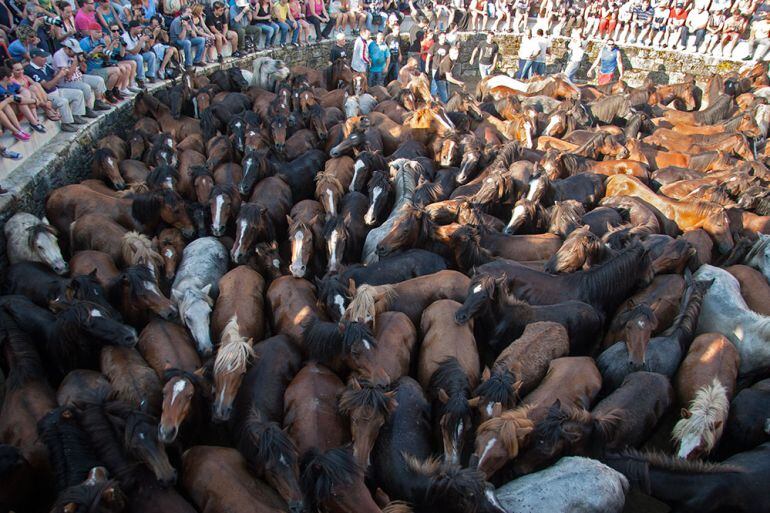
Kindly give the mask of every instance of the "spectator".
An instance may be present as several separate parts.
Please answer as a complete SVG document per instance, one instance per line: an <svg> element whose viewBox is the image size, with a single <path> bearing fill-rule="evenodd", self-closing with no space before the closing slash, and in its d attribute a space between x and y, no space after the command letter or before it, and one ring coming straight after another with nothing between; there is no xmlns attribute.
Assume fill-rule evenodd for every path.
<svg viewBox="0 0 770 513"><path fill-rule="evenodd" d="M456 46L452 46L449 50L446 56L442 58L437 70L435 79L438 97L442 103L446 104L449 100L449 85L453 84L464 89L466 85L458 79L460 75L457 63L459 55L459 50Z"/></svg>
<svg viewBox="0 0 770 513"><path fill-rule="evenodd" d="M514 0L513 8L514 6L513 32L516 34L524 33L527 27L529 7L530 7L530 0Z"/></svg>
<svg viewBox="0 0 770 513"><path fill-rule="evenodd" d="M434 38L435 34L432 30L428 29L424 37L420 43L420 71L428 73L430 71L427 67L428 57L433 47L436 43Z"/></svg>
<svg viewBox="0 0 770 513"><path fill-rule="evenodd" d="M694 49L697 53L702 45L703 44L709 19L709 13L700 5L695 5L688 15L686 22L682 29L682 34L680 44L682 50L688 50L689 38L691 34L695 33Z"/></svg>
<svg viewBox="0 0 770 513"><path fill-rule="evenodd" d="M299 0L289 0L289 8L292 15L299 27L299 42L300 46L309 44L308 38L310 31L310 24L307 22L304 7ZM344 39L344 32L343 37Z"/></svg>
<svg viewBox="0 0 770 513"><path fill-rule="evenodd" d="M351 58L351 68L354 72L361 73L368 73L368 69L370 62L368 48L369 30L365 27L356 38L353 49L353 54Z"/></svg>
<svg viewBox="0 0 770 513"><path fill-rule="evenodd" d="M342 32L338 32L335 37L335 43L332 47L330 53L330 61L332 64L339 59L346 59L347 57L346 43L345 34Z"/></svg>
<svg viewBox="0 0 770 513"><path fill-rule="evenodd" d="M229 27L237 33L238 47L239 52L244 52L255 51L261 31L258 26L250 24L251 18L251 6L248 0L235 0L234 4L230 6ZM298 2L298 0L293 0L293 2Z"/></svg>
<svg viewBox="0 0 770 513"><path fill-rule="evenodd" d="M654 46L659 47L665 44L668 38L667 36L669 28L669 20L671 11L668 7L666 0L662 1L655 7L650 25L649 39L646 44L649 46Z"/></svg>
<svg viewBox="0 0 770 513"><path fill-rule="evenodd" d="M532 73L541 76L546 76L546 63L548 55L550 55L550 48L551 44L549 39L544 36L543 29L537 29L535 40L539 50L532 65Z"/></svg>
<svg viewBox="0 0 770 513"><path fill-rule="evenodd" d="M46 133L45 127L41 124L37 114L37 100L27 88L22 88L19 84L12 81L11 78L12 73L10 69L4 66L0 66L0 97L12 96L13 101L10 105L14 112L19 111L29 123L32 129L39 133Z"/></svg>
<svg viewBox="0 0 770 513"><path fill-rule="evenodd" d="M172 44L183 51L184 55L185 65L188 69L194 66L203 66L202 60L205 47L205 39L201 37L197 37L193 30L192 24L191 9L188 7L184 7L179 15L172 22L170 26L169 33ZM195 52L194 58L191 54L191 50L194 46Z"/></svg>
<svg viewBox="0 0 770 513"><path fill-rule="evenodd" d="M445 38L448 45L453 46L459 42L460 34L458 25L454 23L451 23L446 34Z"/></svg>
<svg viewBox="0 0 770 513"><path fill-rule="evenodd" d="M204 15L204 6L201 4L193 4L191 10L193 31L198 36L204 38L206 51L205 58L207 63L214 63L217 59L217 51L215 45L216 38L206 25ZM268 2L270 0L264 0Z"/></svg>
<svg viewBox="0 0 770 513"><path fill-rule="evenodd" d="M714 12L722 11L726 14L731 8L732 0L711 0L711 5L708 10L713 13Z"/></svg>
<svg viewBox="0 0 770 513"><path fill-rule="evenodd" d="M598 85L604 85L610 83L613 79L622 80L624 70L623 67L620 51L613 40L608 40L606 44L600 51L596 59L588 71L589 74L598 67L597 79ZM618 76L614 77L617 70Z"/></svg>
<svg viewBox="0 0 770 513"><path fill-rule="evenodd" d="M49 97L41 85L24 74L24 65L20 62L16 62L12 64L11 73L11 82L18 84L24 90L28 90L33 97L37 100L37 105L43 108L48 119L54 121L59 121L62 115L57 111L61 106L55 105L53 99ZM64 100L62 103L67 104Z"/></svg>
<svg viewBox="0 0 770 513"><path fill-rule="evenodd" d="M96 17L101 26L107 29L113 24L117 24L120 28L121 32L125 30L110 0L100 0L96 8Z"/></svg>
<svg viewBox="0 0 770 513"><path fill-rule="evenodd" d="M487 32L485 40L480 43L473 51L469 62L472 66L477 55L479 58L478 65L480 77L483 78L489 76L496 66L499 53L499 46L494 40L494 35L492 31Z"/></svg>
<svg viewBox="0 0 770 513"><path fill-rule="evenodd" d="M634 9L632 22L633 36L633 42L640 44L644 44L645 39L649 33L654 12L649 0L643 0L641 5Z"/></svg>
<svg viewBox="0 0 770 513"><path fill-rule="evenodd" d="M631 28L633 14L634 2L630 1L623 2L618 9L618 15L616 29L614 35L615 40L621 43L625 43Z"/></svg>
<svg viewBox="0 0 770 513"><path fill-rule="evenodd" d="M306 11L307 21L314 26L316 35L316 40L322 40L328 38L335 25L333 20L331 20L326 9L324 0L307 0ZM321 23L326 23L326 25L322 31L321 29Z"/></svg>
<svg viewBox="0 0 770 513"><path fill-rule="evenodd" d="M722 32L722 39L720 45L722 57L732 57L732 52L746 28L746 24L747 20L736 9L732 11L732 16L725 21Z"/></svg>
<svg viewBox="0 0 770 513"><path fill-rule="evenodd" d="M6 92L0 86L0 125L11 132L16 139L22 141L27 141L31 138L30 134L22 130L15 112L13 106L19 96ZM2 147L3 152L5 152L5 147Z"/></svg>
<svg viewBox="0 0 770 513"><path fill-rule="evenodd" d="M52 26L51 34L54 40L58 43L70 37L74 37L77 31L75 25L75 20L72 5L65 1L61 1L57 4L61 15L61 24Z"/></svg>
<svg viewBox="0 0 770 513"><path fill-rule="evenodd" d="M721 39L721 35L722 29L726 20L726 17L723 11L715 11L710 14L709 21L706 28L707 32L704 49L704 53L710 55L714 55L715 48Z"/></svg>
<svg viewBox="0 0 770 513"><path fill-rule="evenodd" d="M759 5L758 0L736 0L734 7L745 19L750 20L755 13Z"/></svg>
<svg viewBox="0 0 770 513"><path fill-rule="evenodd" d="M154 83L156 79L158 62L157 57L154 52L146 50L145 43L149 40L149 36L143 32L143 28L138 20L132 20L128 25L128 32L124 32L121 36L122 43L124 44L126 52L126 58L135 62L137 67L137 73L136 82L139 87L143 89L145 81L149 83ZM145 64L147 68L145 71Z"/></svg>
<svg viewBox="0 0 770 513"><path fill-rule="evenodd" d="M683 30L689 13L683 1L677 0L674 8L670 9L669 16L669 27L667 39L664 43L668 43L669 48L676 49L683 36L684 32ZM686 41L684 46L686 49Z"/></svg>
<svg viewBox="0 0 770 513"><path fill-rule="evenodd" d="M599 25L598 37L602 39L606 39L612 36L617 25L617 12L613 3L612 9L610 9L606 16L603 17Z"/></svg>
<svg viewBox="0 0 770 513"><path fill-rule="evenodd" d="M75 26L78 32L83 33L89 30L90 26L97 23L94 0L81 0L80 6L75 17Z"/></svg>
<svg viewBox="0 0 770 513"><path fill-rule="evenodd" d="M357 35L365 25L367 16L362 7L362 0L348 0L349 4L348 25L349 25L354 35Z"/></svg>
<svg viewBox="0 0 770 513"><path fill-rule="evenodd" d="M120 90L119 92L121 96L129 96L133 93L141 92L141 88L135 87L137 72L137 65L135 61L126 58L126 49L121 38L121 31L118 24L115 23L110 26L110 36L105 53L111 61L115 62L127 78L127 87Z"/></svg>
<svg viewBox="0 0 770 513"><path fill-rule="evenodd" d="M382 0L370 0L364 3L365 7L366 20L365 21L366 27L370 33L381 32L384 30L386 22L386 17L382 10L383 4Z"/></svg>
<svg viewBox="0 0 770 513"><path fill-rule="evenodd" d="M583 40L578 37L572 37L568 46L569 52L568 60L564 70L565 75L569 81L574 83L575 77L585 55L585 50Z"/></svg>
<svg viewBox="0 0 770 513"><path fill-rule="evenodd" d="M25 17L20 21L16 31L18 37L20 29L26 32L30 30L37 38L36 46L50 52L52 51L52 47L43 17L38 17L38 14L45 15L35 4L30 1L25 5Z"/></svg>
<svg viewBox="0 0 770 513"><path fill-rule="evenodd" d="M482 21L486 15L486 10L487 0L471 0L469 11L470 20L469 25L469 30L478 32L483 26Z"/></svg>
<svg viewBox="0 0 770 513"><path fill-rule="evenodd" d="M206 16L206 24L215 37L215 44L219 61L223 61L223 49L226 42L230 42L233 58L242 56L238 50L238 33L229 29L228 18L224 3L220 0L216 0L213 4L211 9Z"/></svg>
<svg viewBox="0 0 770 513"><path fill-rule="evenodd" d="M521 41L518 55L519 61L519 65L516 78L521 79L528 79L531 75L531 69L535 58L540 54L540 47L535 39L531 36L531 29L527 28L524 36Z"/></svg>
<svg viewBox="0 0 770 513"><path fill-rule="evenodd" d="M8 52L11 58L16 61L20 61L29 60L30 56L30 51L34 48L38 47L39 39L35 33L31 28L24 26L20 26L17 30L18 39L14 40L8 47Z"/></svg>
<svg viewBox="0 0 770 513"><path fill-rule="evenodd" d="M584 11L584 17L586 21L585 27L583 29L584 37L589 38L593 37L598 32L598 28L602 12L602 4L597 0L591 1L589 0Z"/></svg>
<svg viewBox="0 0 770 513"><path fill-rule="evenodd" d="M92 75L100 77L104 82L106 86L105 97L110 103L115 103L124 99L119 90L127 88L129 84L129 77L127 72L117 66L110 66L105 63L105 53L107 50L107 45L103 37L103 33L99 24L95 24L85 33L89 34L79 42L81 49L83 50L86 61L86 73Z"/></svg>
<svg viewBox="0 0 770 513"><path fill-rule="evenodd" d="M368 46L369 59L370 59L368 83L371 85L384 85L384 73L387 68L390 55L389 49L384 40L384 33L378 32L375 37L375 40L370 42Z"/></svg>
<svg viewBox="0 0 770 513"><path fill-rule="evenodd" d="M252 12L251 19L259 28L265 36L264 48L269 48L274 44L278 30L278 26L272 22L272 9L269 0L260 0L256 7L252 7Z"/></svg>
<svg viewBox="0 0 770 513"><path fill-rule="evenodd" d="M510 6L507 0L495 0L495 7L496 15L490 30L493 32L497 32L500 28L506 26L510 27L511 23Z"/></svg>
<svg viewBox="0 0 770 513"><path fill-rule="evenodd" d="M751 26L751 34L749 42L749 52L743 60L752 60L757 62L765 59L765 57L770 49L770 21L767 16L767 12L759 12L756 16L757 18Z"/></svg>
<svg viewBox="0 0 770 513"><path fill-rule="evenodd" d="M400 68L405 58L406 46L400 35L400 25L394 25L392 32L385 37L385 43L389 49L390 57L385 78L385 83L387 84L394 80L397 80Z"/></svg>
<svg viewBox="0 0 770 513"><path fill-rule="evenodd" d="M14 14L12 10L8 7L4 1L0 0L0 31L6 39L6 46L8 42L7 40L9 35L15 31L16 25L14 18Z"/></svg>
<svg viewBox="0 0 770 513"><path fill-rule="evenodd" d="M449 46L446 42L444 33L440 33L435 37L436 43L431 47L426 60L426 69L429 70L429 77L431 81L430 91L432 95L437 95L437 86L435 80L435 76L442 59L448 54Z"/></svg>
<svg viewBox="0 0 770 513"><path fill-rule="evenodd" d="M53 64L58 69L67 71L63 80L57 85L62 88L77 89L82 92L86 102L86 117L97 117L95 110L109 110L110 108L102 99L106 90L104 80L99 76L83 74L81 70L80 62L83 52L78 42L74 39L67 39L62 44L62 48L53 55Z"/></svg>
<svg viewBox="0 0 770 513"><path fill-rule="evenodd" d="M273 7L273 14L275 21L279 28L280 32L280 45L283 47L286 43L286 37L289 31L292 30L291 43L294 46L298 46L299 30L299 26L293 17L289 9L288 0L277 0Z"/></svg>
<svg viewBox="0 0 770 513"><path fill-rule="evenodd" d="M25 68L26 75L43 87L47 94L61 114L61 130L67 132L77 132L76 124L84 124L88 121L82 117L86 114L86 105L83 93L76 89L62 89L58 87L59 82L64 80L67 70L63 69L56 72L54 67L46 62L50 54L43 49L34 49L31 53L31 61Z"/></svg>

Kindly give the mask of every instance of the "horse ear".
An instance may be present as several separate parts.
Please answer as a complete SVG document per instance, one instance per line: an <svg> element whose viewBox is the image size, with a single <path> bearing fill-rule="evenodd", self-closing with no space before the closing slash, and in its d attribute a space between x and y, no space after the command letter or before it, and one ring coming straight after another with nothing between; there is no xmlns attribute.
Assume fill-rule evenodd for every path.
<svg viewBox="0 0 770 513"><path fill-rule="evenodd" d="M440 388L437 395L439 400L444 404L445 404L449 401L449 397L446 391L442 388Z"/></svg>
<svg viewBox="0 0 770 513"><path fill-rule="evenodd" d="M88 272L88 276L92 278L96 278L97 276L97 270L95 267L89 274Z"/></svg>
<svg viewBox="0 0 770 513"><path fill-rule="evenodd" d="M357 378L356 377L352 377L350 381L351 388L355 391L359 391L363 389L362 388Z"/></svg>
<svg viewBox="0 0 770 513"><path fill-rule="evenodd" d="M355 296L357 289L355 281L351 278L349 278L348 283L348 289L351 295Z"/></svg>
<svg viewBox="0 0 770 513"><path fill-rule="evenodd" d="M201 289L201 291L204 295L209 296L212 286L212 284L209 284L207 285Z"/></svg>
<svg viewBox="0 0 770 513"><path fill-rule="evenodd" d="M65 513L76 513L78 508L77 504L76 504L72 502L68 503L64 506L63 511Z"/></svg>
<svg viewBox="0 0 770 513"><path fill-rule="evenodd" d="M692 415L690 411L686 408L682 408L680 411L680 414L683 419L689 419L691 416Z"/></svg>
<svg viewBox="0 0 770 513"><path fill-rule="evenodd" d="M495 402L492 407L493 417L500 417L502 414L503 410L502 403L500 402Z"/></svg>
<svg viewBox="0 0 770 513"><path fill-rule="evenodd" d="M293 221L290 215L287 214L286 217L287 222L288 226L292 226L291 225Z"/></svg>
<svg viewBox="0 0 770 513"><path fill-rule="evenodd" d="M483 371L482 374L482 381L486 381L490 379L491 377L491 372L489 368L490 367L485 366Z"/></svg>
<svg viewBox="0 0 770 513"><path fill-rule="evenodd" d="M468 400L468 404L471 408L475 408L478 407L480 401L480 397L476 396Z"/></svg>

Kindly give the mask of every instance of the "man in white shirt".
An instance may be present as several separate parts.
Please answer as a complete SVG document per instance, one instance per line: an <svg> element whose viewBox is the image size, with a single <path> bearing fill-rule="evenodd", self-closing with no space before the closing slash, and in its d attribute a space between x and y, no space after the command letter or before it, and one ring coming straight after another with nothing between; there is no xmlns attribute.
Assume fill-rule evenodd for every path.
<svg viewBox="0 0 770 513"><path fill-rule="evenodd" d="M537 35L535 39L539 51L533 64L532 73L541 76L546 76L546 65L547 57L550 53L550 49L551 43L549 38L545 37L543 29L537 29Z"/></svg>
<svg viewBox="0 0 770 513"><path fill-rule="evenodd" d="M705 38L706 32L706 28L709 18L709 13L699 5L696 5L690 12L687 17L681 34L680 45L683 50L688 50L688 39L691 34L695 33L695 41L694 50L698 51Z"/></svg>
<svg viewBox="0 0 770 513"><path fill-rule="evenodd" d="M368 53L368 42L370 32L367 28L363 28L360 33L354 44L353 53L351 60L351 68L354 72L363 73L368 73L369 60Z"/></svg>
<svg viewBox="0 0 770 513"><path fill-rule="evenodd" d="M570 82L574 82L575 76L583 59L585 54L584 43L579 37L573 37L570 41L568 47L570 51L567 65L565 66L564 73L567 78Z"/></svg>
<svg viewBox="0 0 770 513"><path fill-rule="evenodd" d="M79 55L83 54L83 50L75 38L68 38L61 43L62 47L53 55L53 65L58 70L66 70L64 77L58 84L58 88L69 89L77 89L82 92L86 102L85 116L91 118L97 117L95 111L108 110L112 108L102 100L107 89L104 81L100 76L83 74L80 68Z"/></svg>
<svg viewBox="0 0 770 513"><path fill-rule="evenodd" d="M756 14L754 19L750 26L751 33L749 43L750 48L748 54L743 60L764 61L770 47L770 20L765 12L761 11Z"/></svg>
<svg viewBox="0 0 770 513"><path fill-rule="evenodd" d="M128 31L122 34L121 38L126 50L125 58L135 62L137 66L137 72L136 79L138 87L143 88L145 80L149 83L155 82L158 64L157 57L154 52L149 49L145 50L145 45L150 36L143 34L143 28L140 22L136 20L132 20L128 26ZM145 63L148 69L145 72Z"/></svg>
<svg viewBox="0 0 770 513"><path fill-rule="evenodd" d="M522 38L518 55L519 59L519 68L515 78L520 79L528 79L531 75L532 68L535 58L540 54L541 48L536 39L531 36L531 29L528 28L525 33L525 36Z"/></svg>

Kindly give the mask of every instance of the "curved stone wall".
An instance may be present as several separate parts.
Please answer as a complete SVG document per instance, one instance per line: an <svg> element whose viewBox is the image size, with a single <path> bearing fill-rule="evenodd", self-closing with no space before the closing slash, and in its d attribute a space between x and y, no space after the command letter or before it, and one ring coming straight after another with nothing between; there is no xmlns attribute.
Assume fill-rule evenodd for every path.
<svg viewBox="0 0 770 513"><path fill-rule="evenodd" d="M55 188L82 180L89 174L92 152L96 140L109 133L119 133L133 125L132 102L126 102L75 135L60 133L44 149L32 155L14 171L3 185L13 193L0 197L0 227L16 211L28 211L42 216L46 197ZM627 72L625 78L634 85L639 84L649 75L657 83L679 82L686 73L692 74L702 84L714 71L725 72L739 69L742 63L738 61L723 61L696 55L637 47L624 47L622 51ZM318 69L327 65L331 42L323 42L312 46L299 48L287 47L258 52L235 62L247 70L255 57L267 55L283 60L289 65L303 65ZM505 71L516 71L520 36L501 35L496 38L501 50L500 68ZM471 52L482 36L475 34L463 34L461 49L462 74L470 78L477 76L476 66L467 65ZM549 65L549 73L562 70L566 57L567 38L555 38L553 45L554 60ZM579 75L585 78L585 73L600 48L601 43L589 42L586 57ZM4 238L0 229L0 272L6 265ZM208 75L221 68L218 64L204 70ZM161 84L154 87L151 91L167 87Z"/></svg>

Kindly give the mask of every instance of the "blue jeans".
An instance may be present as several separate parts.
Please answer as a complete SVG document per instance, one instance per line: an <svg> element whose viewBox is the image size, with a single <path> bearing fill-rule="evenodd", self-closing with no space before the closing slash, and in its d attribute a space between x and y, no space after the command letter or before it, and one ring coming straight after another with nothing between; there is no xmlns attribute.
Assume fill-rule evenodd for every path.
<svg viewBox="0 0 770 513"><path fill-rule="evenodd" d="M376 33L374 29L373 20L373 14L370 12L366 12L366 19L365 23L366 27L372 34ZM385 28L386 21L387 15L384 13L380 13L380 22L377 26L377 32L383 32Z"/></svg>
<svg viewBox="0 0 770 513"><path fill-rule="evenodd" d="M449 98L448 89L448 82L445 80L433 81L436 85L437 93L440 100L443 104L447 103Z"/></svg>
<svg viewBox="0 0 770 513"><path fill-rule="evenodd" d="M386 84L398 79L398 75L400 68L397 58L391 54L391 61L385 77Z"/></svg>
<svg viewBox="0 0 770 513"><path fill-rule="evenodd" d="M435 97L438 93L438 87L435 78L431 78L430 85L430 94ZM432 75L434 74L430 73L432 77Z"/></svg>
<svg viewBox="0 0 770 513"><path fill-rule="evenodd" d="M255 25L265 34L265 42L264 47L266 48L272 46L277 35L279 28L277 24L271 22L267 23L262 22Z"/></svg>
<svg viewBox="0 0 770 513"><path fill-rule="evenodd" d="M542 76L546 76L546 63L544 62L537 62L536 60L533 64L532 69L532 74L536 74Z"/></svg>
<svg viewBox="0 0 770 513"><path fill-rule="evenodd" d="M195 37L187 39L174 41L175 46L183 50L186 67L194 63L200 63L202 59L205 48L205 39L201 37ZM195 52L194 59L191 55L191 48L195 46Z"/></svg>
<svg viewBox="0 0 770 513"><path fill-rule="evenodd" d="M137 73L136 78L141 81L145 81L145 75L148 77L155 78L158 66L157 57L154 52L144 52L146 53L131 54L127 53L126 58L135 62L137 66ZM145 63L147 66L147 70L145 74Z"/></svg>
<svg viewBox="0 0 770 513"><path fill-rule="evenodd" d="M520 76L517 78L524 79L528 79L531 77L534 70L534 61L526 60L522 68L520 68Z"/></svg>
<svg viewBox="0 0 770 513"><path fill-rule="evenodd" d="M291 43L296 44L298 40L299 36L299 25L295 20L294 22L288 19L284 22L279 21L275 22L278 26L280 31L280 44L286 44L286 36L289 30L292 30L292 34Z"/></svg>
<svg viewBox="0 0 770 513"><path fill-rule="evenodd" d="M369 75L368 81L368 85L372 86L377 85L384 85L383 80L383 71L376 71L370 70Z"/></svg>

